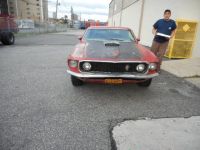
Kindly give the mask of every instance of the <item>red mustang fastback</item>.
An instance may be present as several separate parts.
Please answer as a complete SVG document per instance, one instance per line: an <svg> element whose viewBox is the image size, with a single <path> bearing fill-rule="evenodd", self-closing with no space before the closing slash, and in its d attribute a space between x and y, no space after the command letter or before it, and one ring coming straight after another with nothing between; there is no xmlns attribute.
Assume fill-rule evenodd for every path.
<svg viewBox="0 0 200 150"><path fill-rule="evenodd" d="M74 50L72 54L70 54L67 61L69 70L68 68L67 72L71 75L71 81L74 86L79 86L86 82L113 84L132 83L136 83L140 86L148 87L151 84L152 78L158 76L157 66L158 64L158 60L156 56L148 49L144 47L138 43L139 40L135 38L134 34L129 28L115 27L91 27L86 30L83 36L79 38L80 42L76 45Z"/></svg>

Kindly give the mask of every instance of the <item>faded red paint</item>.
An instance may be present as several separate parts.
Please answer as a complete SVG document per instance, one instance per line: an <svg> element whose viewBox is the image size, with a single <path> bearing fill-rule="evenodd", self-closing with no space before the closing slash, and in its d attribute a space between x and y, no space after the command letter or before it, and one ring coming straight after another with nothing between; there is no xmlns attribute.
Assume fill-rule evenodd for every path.
<svg viewBox="0 0 200 150"><path fill-rule="evenodd" d="M88 61L92 60L99 61L115 61L117 62L122 61L126 61L128 62L133 61L138 61L152 63L156 63L156 65L159 61L157 57L148 49L140 44L136 41L134 43L139 50L140 54L141 54L141 58L134 58L122 59L117 57L109 58L90 58L86 56L86 52L85 47L86 47L88 43L82 38L79 42L75 47L74 51L68 56L68 60L72 60L83 61L83 60ZM87 28L90 29L113 29L128 30L133 33L132 30L126 27L108 27L102 26L98 27L94 26L92 27ZM86 82L105 83L104 79L80 79ZM136 83L141 82L146 80L129 80L123 79L123 83ZM69 65L69 69L74 72L79 73L80 73L79 68L71 68ZM120 52L118 51L120 50L117 50L113 52L113 56L118 56ZM154 74L158 72L156 71L151 71L151 70L147 73L150 74Z"/></svg>

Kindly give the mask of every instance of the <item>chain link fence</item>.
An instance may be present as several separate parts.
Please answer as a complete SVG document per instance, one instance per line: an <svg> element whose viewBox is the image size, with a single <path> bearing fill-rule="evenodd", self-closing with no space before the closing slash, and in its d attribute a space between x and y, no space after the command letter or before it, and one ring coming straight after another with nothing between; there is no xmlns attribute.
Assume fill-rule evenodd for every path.
<svg viewBox="0 0 200 150"><path fill-rule="evenodd" d="M39 23L29 24L31 23L27 24L22 24L24 23L20 24L18 22L19 34L21 33L22 34L36 34L45 33L60 32L64 32L68 30L69 29L69 25L67 24L60 24L44 23Z"/></svg>

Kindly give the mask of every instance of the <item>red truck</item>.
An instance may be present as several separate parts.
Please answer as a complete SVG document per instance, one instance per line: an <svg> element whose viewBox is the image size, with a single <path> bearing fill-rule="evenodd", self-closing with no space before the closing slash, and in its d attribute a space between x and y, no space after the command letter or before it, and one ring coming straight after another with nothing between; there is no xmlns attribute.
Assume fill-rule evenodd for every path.
<svg viewBox="0 0 200 150"><path fill-rule="evenodd" d="M15 18L9 15L0 14L0 42L1 40L2 44L7 45L11 45L15 43L15 38L14 33L17 33L19 30L15 21Z"/></svg>

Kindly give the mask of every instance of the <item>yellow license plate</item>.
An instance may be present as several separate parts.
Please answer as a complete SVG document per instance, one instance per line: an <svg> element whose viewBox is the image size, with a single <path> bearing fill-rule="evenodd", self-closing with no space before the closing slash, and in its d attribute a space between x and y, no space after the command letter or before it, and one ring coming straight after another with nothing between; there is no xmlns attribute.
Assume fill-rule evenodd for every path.
<svg viewBox="0 0 200 150"><path fill-rule="evenodd" d="M105 83L108 84L122 84L123 80L122 82L122 79L105 79Z"/></svg>

